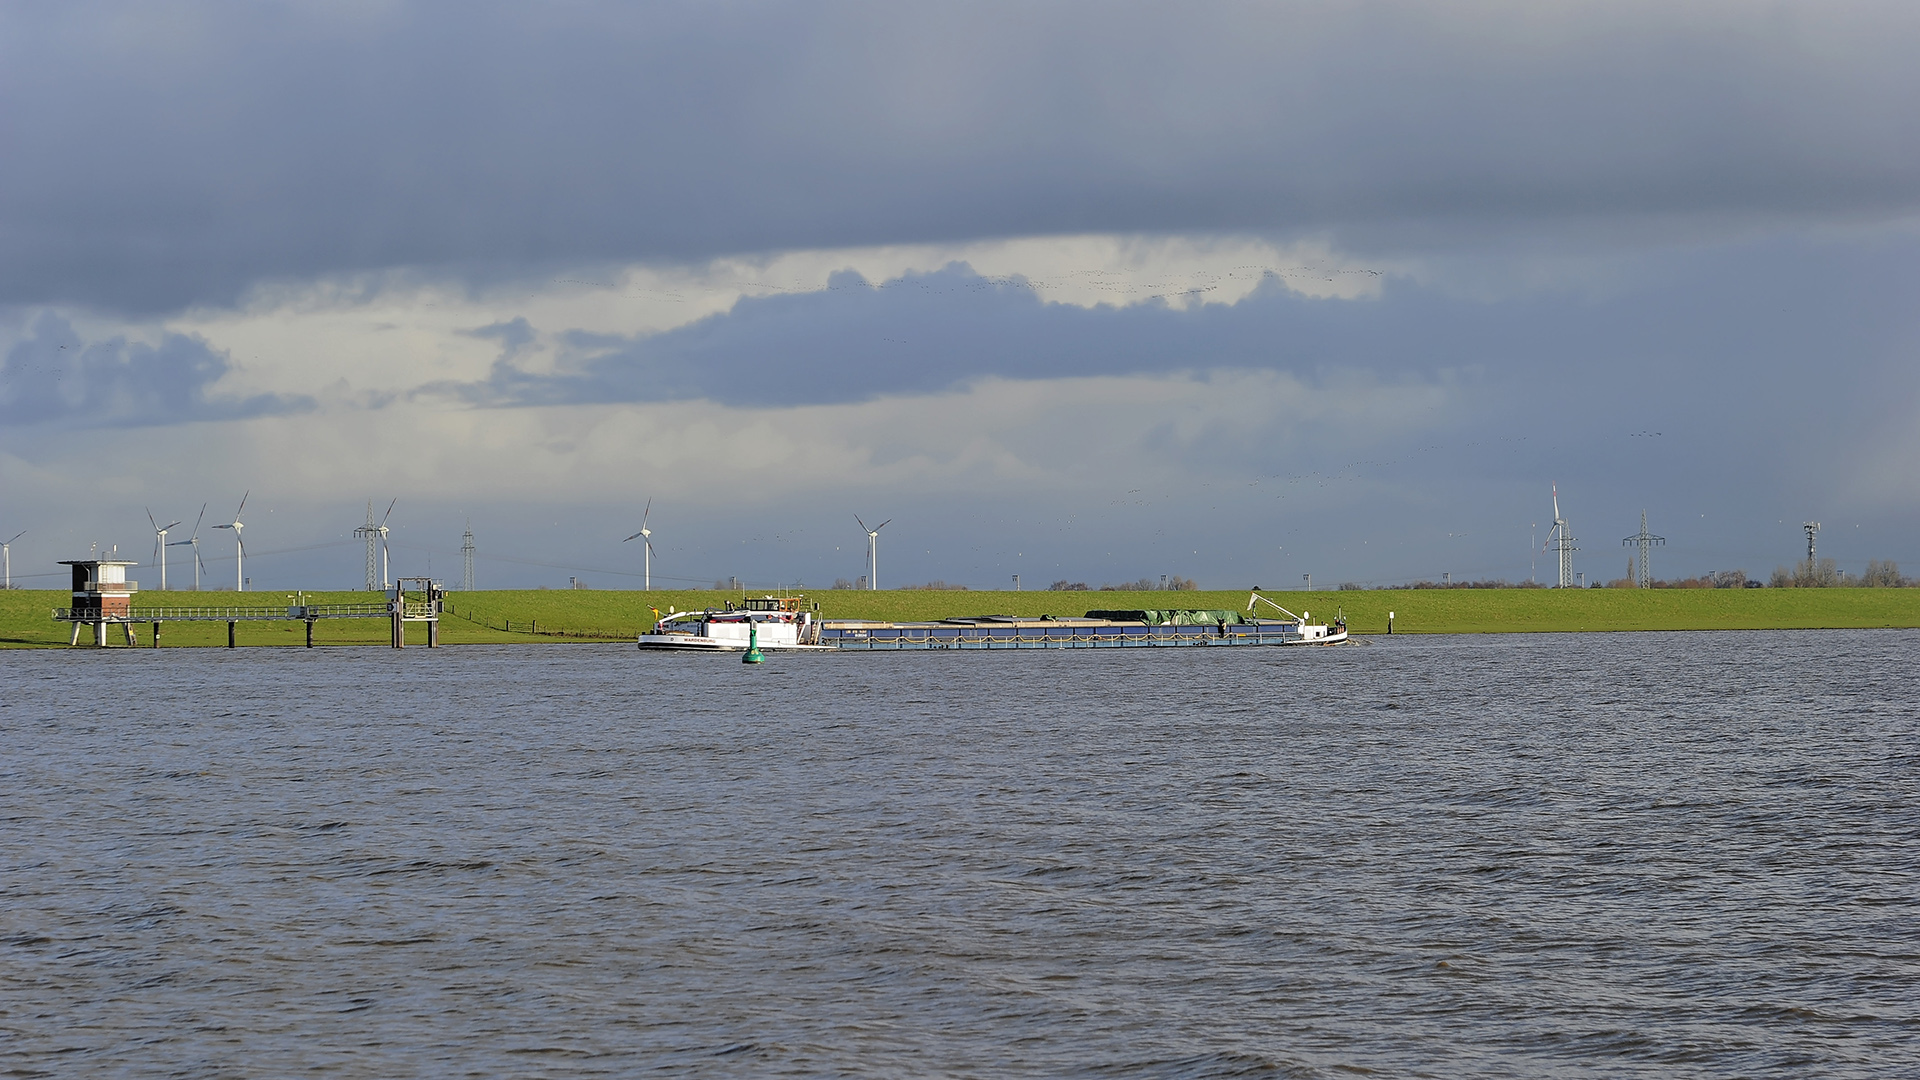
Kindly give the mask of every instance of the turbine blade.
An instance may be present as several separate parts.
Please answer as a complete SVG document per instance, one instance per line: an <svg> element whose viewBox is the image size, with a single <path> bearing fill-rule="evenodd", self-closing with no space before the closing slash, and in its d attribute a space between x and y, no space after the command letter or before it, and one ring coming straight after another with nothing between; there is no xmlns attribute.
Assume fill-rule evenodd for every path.
<svg viewBox="0 0 1920 1080"><path fill-rule="evenodd" d="M242 501L239 507L236 511L236 522L240 518L241 513L244 509L245 504L250 495L250 488L243 495Z"/></svg>
<svg viewBox="0 0 1920 1080"><path fill-rule="evenodd" d="M625 538L622 542L628 542L643 535L643 532L637 532Z"/></svg>
<svg viewBox="0 0 1920 1080"><path fill-rule="evenodd" d="M176 521L171 523L167 526L160 529L161 532L170 531L178 526L182 522Z"/></svg>
<svg viewBox="0 0 1920 1080"><path fill-rule="evenodd" d="M149 516L150 523L158 532L159 528L152 514L150 508L144 508Z"/></svg>
<svg viewBox="0 0 1920 1080"><path fill-rule="evenodd" d="M397 502L397 495L390 504L390 505L386 513L383 517L381 523L383 527L391 514Z"/></svg>
<svg viewBox="0 0 1920 1080"><path fill-rule="evenodd" d="M864 524L863 520L856 513L856 522L860 525L861 531L870 533L874 530L869 530Z"/></svg>
<svg viewBox="0 0 1920 1080"><path fill-rule="evenodd" d="M197 531L204 519L204 515L207 508L207 504L203 502L203 506L197 519L193 535L197 536Z"/></svg>
<svg viewBox="0 0 1920 1080"><path fill-rule="evenodd" d="M643 512L642 528L645 530L650 512L651 499L650 497Z"/></svg>
<svg viewBox="0 0 1920 1080"><path fill-rule="evenodd" d="M890 524L891 519L889 519L880 525L875 527L874 532L876 533L882 529L888 524Z"/></svg>
<svg viewBox="0 0 1920 1080"><path fill-rule="evenodd" d="M13 542L19 539L19 537L23 535L26 530L22 530L13 537L4 542L9 545Z"/></svg>
<svg viewBox="0 0 1920 1080"><path fill-rule="evenodd" d="M657 551L651 543L649 538L646 542L646 547L650 554L657 556Z"/></svg>
<svg viewBox="0 0 1920 1080"><path fill-rule="evenodd" d="M153 554L150 558L150 565L157 565L160 552L160 543L157 536Z"/></svg>

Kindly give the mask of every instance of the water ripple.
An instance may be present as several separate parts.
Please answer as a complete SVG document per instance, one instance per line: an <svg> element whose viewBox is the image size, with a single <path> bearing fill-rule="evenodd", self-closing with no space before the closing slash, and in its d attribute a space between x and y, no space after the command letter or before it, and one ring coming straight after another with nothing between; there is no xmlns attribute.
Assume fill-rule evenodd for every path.
<svg viewBox="0 0 1920 1080"><path fill-rule="evenodd" d="M1920 634L1900 632L1383 638L1360 650L776 657L761 671L713 657L653 657L614 647L10 653L0 728L0 1066L13 1073L627 1076L644 1068L708 1075L1485 1076L1875 1076L1920 1073L1920 729L1910 687Z"/></svg>

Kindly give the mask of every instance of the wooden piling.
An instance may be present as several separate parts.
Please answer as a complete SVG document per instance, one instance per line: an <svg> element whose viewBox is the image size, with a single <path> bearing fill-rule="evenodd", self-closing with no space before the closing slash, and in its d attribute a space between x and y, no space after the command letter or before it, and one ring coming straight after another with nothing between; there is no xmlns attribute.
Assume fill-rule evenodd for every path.
<svg viewBox="0 0 1920 1080"><path fill-rule="evenodd" d="M237 623L234 621L227 621L228 635L227 647L231 649L236 647L236 631Z"/></svg>

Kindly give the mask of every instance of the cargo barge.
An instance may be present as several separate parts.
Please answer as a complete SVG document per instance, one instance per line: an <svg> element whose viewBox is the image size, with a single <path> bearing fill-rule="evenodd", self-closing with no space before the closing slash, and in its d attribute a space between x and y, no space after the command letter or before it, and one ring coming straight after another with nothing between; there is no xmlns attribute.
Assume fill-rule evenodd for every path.
<svg viewBox="0 0 1920 1080"><path fill-rule="evenodd" d="M745 651L752 636L765 651L886 651L932 649L1033 649L1330 645L1349 640L1344 620L1314 624L1307 613L1296 615L1256 592L1250 595L1248 610L1264 601L1288 618L1262 620L1234 610L1096 610L1079 617L993 615L915 622L818 618L801 597L764 597L705 611L673 613L659 618L653 631L637 638L641 650Z"/></svg>

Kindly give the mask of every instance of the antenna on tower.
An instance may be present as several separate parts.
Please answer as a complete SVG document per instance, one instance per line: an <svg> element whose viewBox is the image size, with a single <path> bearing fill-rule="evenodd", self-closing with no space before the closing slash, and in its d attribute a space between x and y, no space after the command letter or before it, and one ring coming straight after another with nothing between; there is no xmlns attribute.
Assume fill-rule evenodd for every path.
<svg viewBox="0 0 1920 1080"><path fill-rule="evenodd" d="M1576 577L1573 567L1572 555L1577 548L1567 522L1561 515L1557 499L1557 483L1552 487L1554 515L1553 526L1543 550L1556 549L1559 557L1558 588L1576 588Z"/></svg>
<svg viewBox="0 0 1920 1080"><path fill-rule="evenodd" d="M1638 545L1638 561L1636 584L1638 588L1646 589L1651 588L1652 580L1650 569L1650 550L1652 546L1664 545L1665 538L1651 535L1648 530L1646 510L1642 510L1640 530L1638 534L1623 539L1623 546Z"/></svg>
<svg viewBox="0 0 1920 1080"><path fill-rule="evenodd" d="M1813 574L1817 565L1816 558L1816 536L1822 525L1817 522L1807 522L1802 526L1807 535L1807 565L1809 575Z"/></svg>
<svg viewBox="0 0 1920 1080"><path fill-rule="evenodd" d="M462 587L461 591L468 592L474 591L474 570L473 563L475 548L470 519L468 519L461 549L463 557L463 568Z"/></svg>

